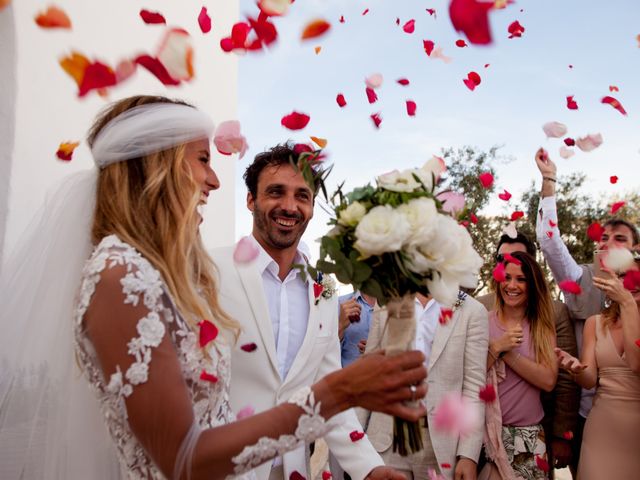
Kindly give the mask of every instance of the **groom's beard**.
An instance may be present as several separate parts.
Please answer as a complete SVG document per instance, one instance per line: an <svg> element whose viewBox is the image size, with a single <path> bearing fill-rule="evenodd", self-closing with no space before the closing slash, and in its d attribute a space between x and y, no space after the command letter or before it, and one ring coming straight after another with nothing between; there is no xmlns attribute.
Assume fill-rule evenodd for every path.
<svg viewBox="0 0 640 480"><path fill-rule="evenodd" d="M282 250L298 245L300 239L304 233L310 219L309 217L306 221L300 213L290 213L286 212L281 209L276 209L268 213L262 210L256 201L254 204L253 216L255 229L258 231L262 239L271 247L275 249ZM277 224L275 217L282 217L296 221L295 227L287 228L283 227Z"/></svg>

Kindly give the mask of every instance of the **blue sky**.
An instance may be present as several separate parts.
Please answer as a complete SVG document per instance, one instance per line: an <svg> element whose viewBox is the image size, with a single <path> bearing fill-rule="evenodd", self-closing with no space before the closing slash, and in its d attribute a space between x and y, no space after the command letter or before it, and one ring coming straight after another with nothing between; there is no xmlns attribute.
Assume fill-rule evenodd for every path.
<svg viewBox="0 0 640 480"><path fill-rule="evenodd" d="M497 187L509 189L515 201L538 175L532 157L539 145L547 148L559 167L560 175L583 170L587 175L586 190L613 200L623 192L638 189L639 129L640 96L638 90L640 51L636 37L640 32L640 3L634 0L613 0L605 2L566 0L523 0L489 15L495 42L489 46L455 47L455 41L464 36L455 32L448 17L448 1L389 0L385 1L296 0L287 16L276 20L280 40L266 53L248 54L240 59L239 82L239 118L251 148L237 166L236 191L237 215L236 236L248 234L252 220L245 207L245 189L240 175L256 153L283 140L308 141L309 134L329 139L327 150L334 167L328 185L331 189L344 180L348 189L368 182L381 172L421 165L444 148L472 145L484 150L502 144L501 153L512 157L512 162L498 165ZM561 139L546 139L540 126L553 119L567 125L572 138L600 132L604 138L603 145L589 154L579 151L568 161L558 157ZM299 39L304 24L316 18L324 18L333 25L328 35L302 43ZM294 109L311 115L311 121L303 131L291 132L280 126L280 118ZM369 105L364 92L364 78L376 72L385 76L377 104ZM318 209L305 237L315 254L314 240L325 233L327 216ZM454 60L449 65L425 55L422 40L430 39ZM483 81L472 93L461 82L471 70L479 73ZM599 100L607 94L616 97L629 113L626 117ZM507 26L516 19L526 28L522 38L508 39ZM516 204L494 200L488 208L491 213L511 212ZM253 1L241 0L240 13L254 14L258 10ZM414 100L418 106L415 118L406 116L405 100ZM380 111L384 122L376 131L368 115ZM574 95L580 109L573 111L567 110L565 96ZM407 35L401 27L409 19L415 19L415 32ZM341 110L334 101L339 92L344 94L349 104ZM404 88L394 81L404 76L411 84ZM619 175L618 185L609 184L609 175ZM425 8L436 8L437 18L428 15ZM610 84L618 87L620 92L609 93ZM323 48L318 56L314 51L315 45ZM346 23L337 22L342 14Z"/></svg>

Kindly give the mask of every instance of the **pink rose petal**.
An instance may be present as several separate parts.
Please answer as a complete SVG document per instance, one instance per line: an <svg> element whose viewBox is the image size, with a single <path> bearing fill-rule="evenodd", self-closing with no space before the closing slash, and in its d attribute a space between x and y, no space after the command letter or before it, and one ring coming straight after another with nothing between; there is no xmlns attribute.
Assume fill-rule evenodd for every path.
<svg viewBox="0 0 640 480"><path fill-rule="evenodd" d="M567 133L567 129L566 125L556 121L552 121L544 124L542 128L547 138L559 138L563 136Z"/></svg>
<svg viewBox="0 0 640 480"><path fill-rule="evenodd" d="M365 83L368 88L375 89L379 88L382 85L383 81L383 77L381 74L377 73L371 75L365 79Z"/></svg>
<svg viewBox="0 0 640 480"><path fill-rule="evenodd" d="M237 412L236 416L237 420L241 420L245 418L247 418L255 414L255 410L252 406L248 405L243 408Z"/></svg>
<svg viewBox="0 0 640 480"><path fill-rule="evenodd" d="M484 189L485 188L489 188L493 185L494 179L493 175L488 172L487 172L480 174L479 177L478 177Z"/></svg>
<svg viewBox="0 0 640 480"><path fill-rule="evenodd" d="M499 283L504 282L506 279L505 268L504 263L500 262L494 268L492 272L492 276L495 281Z"/></svg>
<svg viewBox="0 0 640 480"><path fill-rule="evenodd" d="M455 215L464 208L465 204L465 197L463 194L449 190L439 193L436 198L442 202L443 202L442 208L444 212L449 213Z"/></svg>
<svg viewBox="0 0 640 480"><path fill-rule="evenodd" d="M563 146L560 147L559 152L560 157L564 159L567 159L571 157L575 154L574 150L570 149L563 145Z"/></svg>
<svg viewBox="0 0 640 480"><path fill-rule="evenodd" d="M218 151L224 155L230 155L238 152L240 160L245 154L248 147L245 137L240 133L240 122L235 120L221 122L216 129L213 141Z"/></svg>
<svg viewBox="0 0 640 480"><path fill-rule="evenodd" d="M451 392L444 395L441 401L436 407L434 413L434 427L435 429L453 437L466 436L473 432L480 426L481 420L474 404L467 398L456 392Z"/></svg>
<svg viewBox="0 0 640 480"><path fill-rule="evenodd" d="M576 139L576 146L585 152L589 152L600 146L603 142L602 134L596 133L598 134L588 134L587 136Z"/></svg>
<svg viewBox="0 0 640 480"><path fill-rule="evenodd" d="M249 237L243 237L238 241L234 250L233 256L234 262L241 264L246 264L251 262L255 260L259 254L259 250L258 248Z"/></svg>
<svg viewBox="0 0 640 480"><path fill-rule="evenodd" d="M558 285L563 292L578 295L582 293L581 287L577 282L570 280L564 280L558 283Z"/></svg>

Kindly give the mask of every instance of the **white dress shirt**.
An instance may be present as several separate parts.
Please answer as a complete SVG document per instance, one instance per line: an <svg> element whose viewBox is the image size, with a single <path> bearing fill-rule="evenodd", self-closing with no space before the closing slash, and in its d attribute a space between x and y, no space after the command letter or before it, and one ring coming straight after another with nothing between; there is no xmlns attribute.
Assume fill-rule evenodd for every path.
<svg viewBox="0 0 640 480"><path fill-rule="evenodd" d="M428 365L436 330L439 320L441 309L440 304L433 299L429 300L423 308L422 304L416 297L415 302L416 330L416 340L415 349L422 351L425 355L425 365Z"/></svg>
<svg viewBox="0 0 640 480"><path fill-rule="evenodd" d="M298 269L292 269L284 280L280 280L278 264L272 258L253 237L251 237L257 246L259 253L255 261L256 267L261 274L275 340L279 375L284 380L303 342L306 332L310 308L307 277L302 278ZM299 249L293 263L306 264L306 260Z"/></svg>

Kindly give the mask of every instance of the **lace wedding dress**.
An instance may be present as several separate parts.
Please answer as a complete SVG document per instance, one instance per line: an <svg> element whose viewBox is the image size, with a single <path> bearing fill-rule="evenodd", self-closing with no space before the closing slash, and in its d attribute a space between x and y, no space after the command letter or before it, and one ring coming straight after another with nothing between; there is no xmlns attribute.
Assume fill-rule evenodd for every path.
<svg viewBox="0 0 640 480"><path fill-rule="evenodd" d="M85 376L98 396L105 422L116 448L121 470L131 479L158 479L165 478L134 434L128 422L125 399L134 393L135 389L149 381L150 366L154 361L154 353L165 337L169 339L175 350L193 406L195 432L233 422L235 417L230 408L228 397L230 377L230 340L221 333L209 336L214 339L201 348L201 336L194 332L178 312L158 271L135 249L112 234L104 238L94 250L84 268L79 300L76 308L74 326L77 357ZM92 344L87 335L83 321L104 272L114 268L124 273L119 280L125 304L145 313L137 318L136 330L138 334L127 342L127 351L132 363L127 368L118 368L108 375L104 374ZM325 434L328 429L315 403L310 389L306 388L296 394L289 402L300 406L304 411L298 422L298 427L294 435L284 435L277 439L263 437L256 445L247 447L233 459L236 475L244 474L262 463L295 448L302 442L309 442Z"/></svg>

